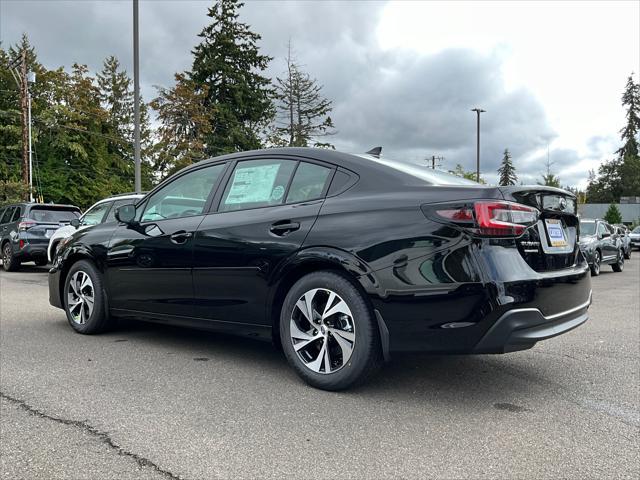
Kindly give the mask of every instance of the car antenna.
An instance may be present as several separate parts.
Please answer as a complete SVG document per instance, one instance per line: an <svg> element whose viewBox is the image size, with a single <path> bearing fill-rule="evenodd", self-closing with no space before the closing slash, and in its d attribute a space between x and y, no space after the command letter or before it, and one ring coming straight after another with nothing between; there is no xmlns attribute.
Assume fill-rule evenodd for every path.
<svg viewBox="0 0 640 480"><path fill-rule="evenodd" d="M382 149L381 145L377 147L375 147L365 153L376 157L379 158L380 158Z"/></svg>

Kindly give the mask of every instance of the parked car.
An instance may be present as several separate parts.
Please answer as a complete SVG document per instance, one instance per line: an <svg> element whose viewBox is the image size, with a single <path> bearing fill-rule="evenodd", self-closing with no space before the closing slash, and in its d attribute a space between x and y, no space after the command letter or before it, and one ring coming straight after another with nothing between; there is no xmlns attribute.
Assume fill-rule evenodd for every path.
<svg viewBox="0 0 640 480"><path fill-rule="evenodd" d="M101 223L110 222L115 222L115 211L119 206L132 203L141 198L144 195L127 193L106 198L97 202L88 209L78 220L74 221L70 224L57 229L51 236L47 250L48 260L52 261L57 247L62 240L70 236L78 230Z"/></svg>
<svg viewBox="0 0 640 480"><path fill-rule="evenodd" d="M90 335L112 327L112 317L132 318L227 332L273 341L282 348L291 367L309 384L327 390L343 389L368 378L393 351L419 351L457 353L502 353L531 348L537 342L569 331L587 321L591 295L589 268L579 249L575 196L563 190L544 186L490 187L431 169L366 154L358 155L319 149L287 148L237 153L199 162L175 174L136 203L117 208L118 224L99 224L77 232L60 245L49 274L50 304L65 310L72 329Z"/></svg>
<svg viewBox="0 0 640 480"><path fill-rule="evenodd" d="M600 274L601 264L610 264L614 272L621 272L624 267L624 257L623 247L614 228L602 219L580 219L580 248L590 267L592 276L596 276Z"/></svg>
<svg viewBox="0 0 640 480"><path fill-rule="evenodd" d="M49 242L49 237L62 225L68 225L72 220L77 219L80 214L80 209L72 205L38 204L34 203L19 203L0 208L0 245L4 271L17 271L23 262L34 261L38 266L47 265L47 246Z"/></svg>
<svg viewBox="0 0 640 480"><path fill-rule="evenodd" d="M630 233L629 235L632 247L632 248L636 248L640 249L640 226L636 226Z"/></svg>
<svg viewBox="0 0 640 480"><path fill-rule="evenodd" d="M624 257L626 260L630 259L632 250L632 246L631 239L629 235L629 229L625 225L621 224L617 224L612 226L615 230L618 237L618 240L623 251Z"/></svg>

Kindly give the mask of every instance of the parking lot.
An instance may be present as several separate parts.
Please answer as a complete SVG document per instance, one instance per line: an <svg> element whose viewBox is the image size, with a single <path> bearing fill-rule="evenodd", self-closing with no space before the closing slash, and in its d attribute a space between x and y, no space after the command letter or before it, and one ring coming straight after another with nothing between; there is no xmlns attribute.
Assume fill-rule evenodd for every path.
<svg viewBox="0 0 640 480"><path fill-rule="evenodd" d="M267 344L221 335L132 322L113 332L97 336L74 335L62 311L48 305L46 269L26 265L20 273L0 272L0 467L3 478L364 478L398 477L403 478L552 478L639 477L640 469L640 253L634 252L623 273L613 273L608 266L593 282L594 301L589 322L576 330L538 345L531 350L500 356L431 356L422 354L395 356L378 377L361 388L341 393L329 393L306 387L288 367L282 355Z"/></svg>

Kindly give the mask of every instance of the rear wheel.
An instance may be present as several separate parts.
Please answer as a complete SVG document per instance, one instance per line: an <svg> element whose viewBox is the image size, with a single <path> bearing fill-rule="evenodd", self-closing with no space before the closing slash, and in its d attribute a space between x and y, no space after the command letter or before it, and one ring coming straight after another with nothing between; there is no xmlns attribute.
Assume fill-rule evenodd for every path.
<svg viewBox="0 0 640 480"><path fill-rule="evenodd" d="M41 259L36 259L35 262L36 266L43 266L47 265L48 261L46 258L39 258Z"/></svg>
<svg viewBox="0 0 640 480"><path fill-rule="evenodd" d="M103 332L111 326L111 320L107 311L101 274L91 262L86 260L82 260L72 265L65 280L63 299L68 320L73 329L79 333L86 334L93 334Z"/></svg>
<svg viewBox="0 0 640 480"><path fill-rule="evenodd" d="M624 254L624 258L627 260L631 258L632 250L634 250L630 246Z"/></svg>
<svg viewBox="0 0 640 480"><path fill-rule="evenodd" d="M283 349L289 363L301 378L314 387L326 390L342 390L364 381L382 365L382 349L376 320L362 295L349 279L337 273L323 271L307 275L295 283L285 298L280 319L280 333Z"/></svg>
<svg viewBox="0 0 640 480"><path fill-rule="evenodd" d="M611 265L614 272L622 272L624 268L624 255L622 250L620 250L618 254L618 257L617 262Z"/></svg>
<svg viewBox="0 0 640 480"><path fill-rule="evenodd" d="M594 276L598 276L600 273L601 259L601 255L599 251L594 252L594 259L592 265L590 266L591 270L591 275Z"/></svg>
<svg viewBox="0 0 640 480"><path fill-rule="evenodd" d="M2 249L2 254L3 266L4 270L10 272L17 271L20 267L20 262L15 257L10 243L6 242Z"/></svg>

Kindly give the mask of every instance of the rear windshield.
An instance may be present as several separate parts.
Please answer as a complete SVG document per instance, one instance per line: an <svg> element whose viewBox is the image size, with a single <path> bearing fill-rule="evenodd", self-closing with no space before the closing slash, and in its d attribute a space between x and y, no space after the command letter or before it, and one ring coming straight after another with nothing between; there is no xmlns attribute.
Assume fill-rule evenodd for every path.
<svg viewBox="0 0 640 480"><path fill-rule="evenodd" d="M75 218L78 218L80 214L79 211L71 209L63 209L44 206L36 206L31 208L28 217L37 222L51 223L68 222Z"/></svg>
<svg viewBox="0 0 640 480"><path fill-rule="evenodd" d="M582 235L594 235L595 233L595 222L580 222L580 231Z"/></svg>
<svg viewBox="0 0 640 480"><path fill-rule="evenodd" d="M368 155L357 155L359 156L402 172L417 178L432 185L473 185L480 186L477 182L453 175L442 171L436 170L405 162L394 160L387 158L378 158Z"/></svg>

